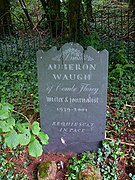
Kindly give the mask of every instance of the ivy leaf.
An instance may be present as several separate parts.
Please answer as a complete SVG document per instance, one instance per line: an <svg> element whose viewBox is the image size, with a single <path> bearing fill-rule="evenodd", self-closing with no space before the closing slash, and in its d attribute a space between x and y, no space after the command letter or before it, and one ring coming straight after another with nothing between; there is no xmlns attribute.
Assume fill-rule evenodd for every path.
<svg viewBox="0 0 135 180"><path fill-rule="evenodd" d="M10 149L17 147L19 143L19 137L16 131L15 130L11 130L10 133L9 131L5 137L5 142Z"/></svg>
<svg viewBox="0 0 135 180"><path fill-rule="evenodd" d="M23 134L19 134L19 141L20 145L25 145L29 144L31 137L30 130L29 129L25 129L23 132Z"/></svg>
<svg viewBox="0 0 135 180"><path fill-rule="evenodd" d="M3 119L1 120L6 119L9 117L9 114L7 110L2 110L4 109L0 110L0 119Z"/></svg>
<svg viewBox="0 0 135 180"><path fill-rule="evenodd" d="M32 127L32 133L36 135L38 135L40 131L39 123L37 122L33 122Z"/></svg>
<svg viewBox="0 0 135 180"><path fill-rule="evenodd" d="M49 136L43 132L39 132L38 136L40 139L42 143L43 144L47 145L48 144Z"/></svg>
<svg viewBox="0 0 135 180"><path fill-rule="evenodd" d="M42 146L37 139L35 139L31 142L30 143L28 147L28 150L30 155L37 158L37 157L41 156L43 151Z"/></svg>

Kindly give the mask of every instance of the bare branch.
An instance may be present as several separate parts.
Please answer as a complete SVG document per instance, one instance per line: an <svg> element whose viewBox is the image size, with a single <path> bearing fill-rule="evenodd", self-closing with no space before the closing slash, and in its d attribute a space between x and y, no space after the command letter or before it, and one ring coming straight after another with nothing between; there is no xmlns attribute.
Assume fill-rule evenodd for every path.
<svg viewBox="0 0 135 180"><path fill-rule="evenodd" d="M27 18L31 28L35 27L34 26L30 17L28 11L26 7L26 5L24 1L25 0L19 0L21 6Z"/></svg>
<svg viewBox="0 0 135 180"><path fill-rule="evenodd" d="M135 145L131 143L122 142L121 140L120 144L124 144L125 145L134 147ZM104 138L107 140L112 141L117 141L115 139L109 138Z"/></svg>

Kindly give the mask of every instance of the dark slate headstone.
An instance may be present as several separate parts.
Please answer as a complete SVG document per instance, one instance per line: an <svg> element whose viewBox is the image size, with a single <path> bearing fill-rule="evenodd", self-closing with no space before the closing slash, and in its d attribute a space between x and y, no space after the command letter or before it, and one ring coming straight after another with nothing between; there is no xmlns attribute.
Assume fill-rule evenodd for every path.
<svg viewBox="0 0 135 180"><path fill-rule="evenodd" d="M108 51L104 50L100 52L97 51L91 47L88 47L85 51L83 47L76 43L67 43L59 50L55 47L51 48L48 52L44 52L41 50L37 52L38 79L39 87L40 112L41 126L42 131L48 134L50 138L49 145L45 146L45 150L48 152L66 152L70 151L79 153L88 150L97 150L100 142L105 137L106 113L107 90L108 68Z"/></svg>

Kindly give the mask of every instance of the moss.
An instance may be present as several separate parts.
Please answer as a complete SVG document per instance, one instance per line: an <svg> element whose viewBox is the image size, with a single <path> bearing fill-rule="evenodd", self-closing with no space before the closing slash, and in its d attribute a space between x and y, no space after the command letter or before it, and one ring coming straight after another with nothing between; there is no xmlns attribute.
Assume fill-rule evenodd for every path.
<svg viewBox="0 0 135 180"><path fill-rule="evenodd" d="M78 176L77 180L101 180L102 178L99 170L93 166L88 165L88 167L80 172Z"/></svg>
<svg viewBox="0 0 135 180"><path fill-rule="evenodd" d="M49 168L52 164L53 163L49 161L47 162L41 163L38 168L39 173L39 177L42 178L44 178L48 176L48 172Z"/></svg>

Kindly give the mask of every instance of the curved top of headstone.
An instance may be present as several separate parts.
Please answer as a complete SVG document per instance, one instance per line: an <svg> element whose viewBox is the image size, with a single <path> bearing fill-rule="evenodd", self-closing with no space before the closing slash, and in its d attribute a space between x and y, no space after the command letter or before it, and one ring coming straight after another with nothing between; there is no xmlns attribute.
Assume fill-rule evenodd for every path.
<svg viewBox="0 0 135 180"><path fill-rule="evenodd" d="M88 46L86 50L84 50L84 49L80 44L72 42L68 42L70 43L66 43L58 50L56 46L53 47L47 51L44 52L43 50L38 50L37 52L37 56L41 58L39 59L43 59L43 57L53 58L51 59L55 61L60 61L61 57L65 60L64 61L68 60L69 59L69 55L72 56L74 56L74 58L72 58L72 60L83 61L81 60L86 61L93 61L95 59L100 58L98 57L104 54L108 55L108 51L106 50L98 51L91 46ZM55 58L54 56L55 54Z"/></svg>

